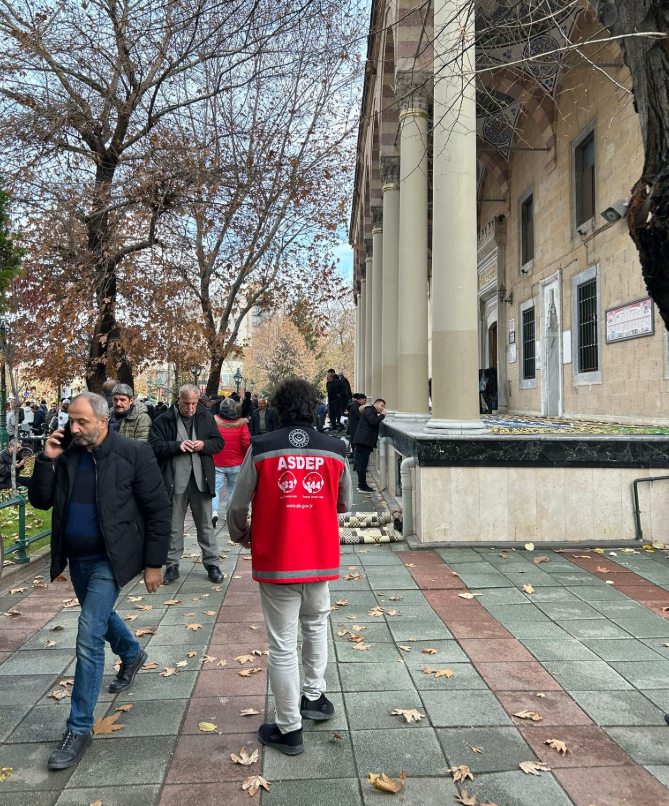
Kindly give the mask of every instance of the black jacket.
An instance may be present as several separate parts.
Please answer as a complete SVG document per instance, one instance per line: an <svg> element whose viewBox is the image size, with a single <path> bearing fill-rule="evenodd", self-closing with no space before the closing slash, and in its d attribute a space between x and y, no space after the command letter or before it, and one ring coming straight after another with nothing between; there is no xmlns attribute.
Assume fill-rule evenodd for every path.
<svg viewBox="0 0 669 806"><path fill-rule="evenodd" d="M360 418L355 435L352 441L354 445L359 445L366 446L372 449L376 447L378 440L379 428L381 423L385 418L385 414L379 414L372 405L367 405L360 410Z"/></svg>
<svg viewBox="0 0 669 806"><path fill-rule="evenodd" d="M278 429L278 417L274 409L266 407L266 432L269 433ZM251 436L257 436L260 434L259 429L259 409L255 408L252 412L249 427Z"/></svg>
<svg viewBox="0 0 669 806"><path fill-rule="evenodd" d="M352 398L352 392L350 383L346 377L340 378L340 384L342 388L341 396L340 398L343 409L347 407Z"/></svg>
<svg viewBox="0 0 669 806"><path fill-rule="evenodd" d="M331 381L327 381L326 384L327 396L329 401L341 401L343 394L343 387L341 381L336 377Z"/></svg>
<svg viewBox="0 0 669 806"><path fill-rule="evenodd" d="M147 567L160 567L166 561L171 529L171 506L160 478L154 456L148 445L110 431L101 445L93 448L92 452L96 467L96 487L98 516L105 546L118 586L122 587ZM80 455L83 449L73 443L57 460L51 460L39 453L28 487L28 498L33 507L45 511L53 506L51 544L51 580L60 575L67 564L64 547L64 533Z"/></svg>
<svg viewBox="0 0 669 806"><path fill-rule="evenodd" d="M252 410L252 400L250 399L244 398L242 402L241 412L241 416L245 418L249 418Z"/></svg>
<svg viewBox="0 0 669 806"><path fill-rule="evenodd" d="M348 432L352 443L355 436L361 416L360 411L360 401L354 400L351 405L349 410L348 427Z"/></svg>
<svg viewBox="0 0 669 806"><path fill-rule="evenodd" d="M171 500L174 486L172 463L174 458L180 454L181 440L177 433L177 404L173 404L153 422L148 442L154 452L160 468L167 493ZM194 422L197 439L204 443L204 449L200 453L202 466L211 496L215 495L215 469L212 456L223 451L224 441L217 426L213 415L204 406L198 406L194 415Z"/></svg>
<svg viewBox="0 0 669 806"><path fill-rule="evenodd" d="M38 408L35 413L32 428L35 433L40 434L42 433L42 426L45 422L46 418L46 412L42 408Z"/></svg>

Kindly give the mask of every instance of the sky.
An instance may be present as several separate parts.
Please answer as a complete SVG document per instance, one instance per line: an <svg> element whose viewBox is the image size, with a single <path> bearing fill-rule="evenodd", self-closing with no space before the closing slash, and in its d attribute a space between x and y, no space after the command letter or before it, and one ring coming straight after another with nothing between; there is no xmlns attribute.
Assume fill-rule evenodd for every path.
<svg viewBox="0 0 669 806"><path fill-rule="evenodd" d="M352 284L353 272L353 250L346 241L342 241L334 250L334 257L338 264L340 274L348 281Z"/></svg>

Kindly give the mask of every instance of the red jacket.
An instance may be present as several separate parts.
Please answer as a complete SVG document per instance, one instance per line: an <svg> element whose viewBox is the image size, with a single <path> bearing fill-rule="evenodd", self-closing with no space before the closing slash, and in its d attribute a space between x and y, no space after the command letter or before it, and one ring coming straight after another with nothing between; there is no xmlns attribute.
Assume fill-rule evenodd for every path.
<svg viewBox="0 0 669 806"><path fill-rule="evenodd" d="M349 511L351 503L351 484L345 442L319 433L309 424L295 423L284 425L274 432L253 438L228 507L228 523L231 539L236 542L246 542L252 534L252 576L256 581L269 583L298 583L338 579L340 563L339 531L337 513ZM248 506L253 503L250 529L247 519Z"/></svg>
<svg viewBox="0 0 669 806"><path fill-rule="evenodd" d="M225 442L224 450L213 456L215 467L234 467L242 464L250 445L251 438L246 419L240 418L233 420L228 420L215 415L216 424Z"/></svg>

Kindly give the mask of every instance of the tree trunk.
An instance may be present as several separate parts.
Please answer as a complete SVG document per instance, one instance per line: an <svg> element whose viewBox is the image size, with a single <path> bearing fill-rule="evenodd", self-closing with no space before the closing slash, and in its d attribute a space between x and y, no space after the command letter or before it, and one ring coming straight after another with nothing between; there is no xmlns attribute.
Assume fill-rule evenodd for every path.
<svg viewBox="0 0 669 806"><path fill-rule="evenodd" d="M623 59L632 76L635 108L639 115L645 158L643 173L632 189L628 215L630 234L638 250L644 278L648 292L656 304L667 329L669 329L669 38L627 37L621 41ZM664 0L589 0L604 26L615 36L625 35L631 32L659 32L669 36L669 4Z"/></svg>

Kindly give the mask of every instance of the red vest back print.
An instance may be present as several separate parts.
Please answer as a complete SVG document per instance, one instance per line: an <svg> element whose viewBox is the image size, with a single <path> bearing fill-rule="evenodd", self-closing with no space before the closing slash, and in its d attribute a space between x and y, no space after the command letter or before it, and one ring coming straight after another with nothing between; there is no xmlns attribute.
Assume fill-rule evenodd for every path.
<svg viewBox="0 0 669 806"><path fill-rule="evenodd" d="M269 434L253 438L252 448L258 480L252 503L251 527L252 541L253 578L259 582L297 583L337 579L339 575L340 557L337 505L339 486L346 460L344 443L314 430L296 425L283 427Z"/></svg>

